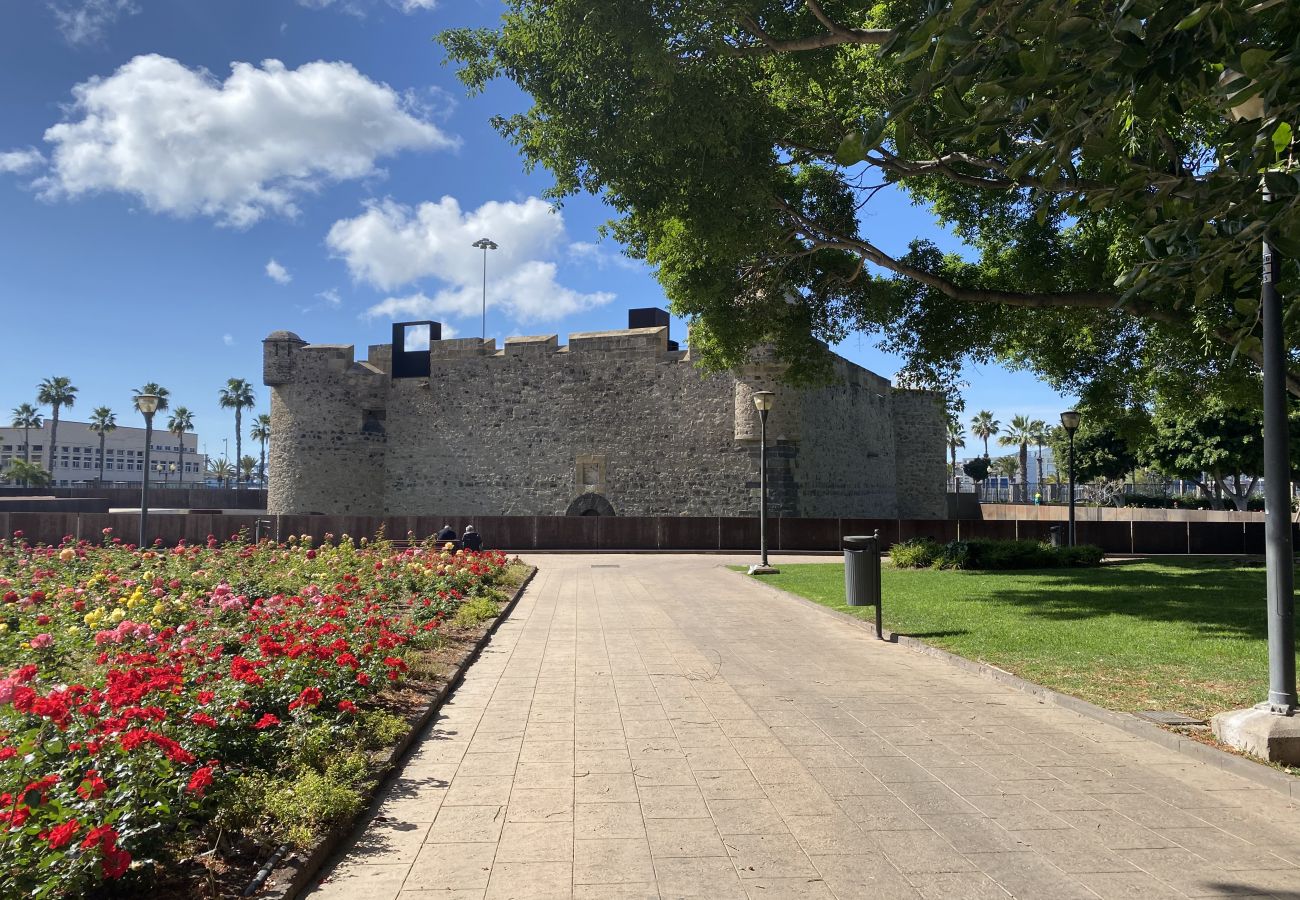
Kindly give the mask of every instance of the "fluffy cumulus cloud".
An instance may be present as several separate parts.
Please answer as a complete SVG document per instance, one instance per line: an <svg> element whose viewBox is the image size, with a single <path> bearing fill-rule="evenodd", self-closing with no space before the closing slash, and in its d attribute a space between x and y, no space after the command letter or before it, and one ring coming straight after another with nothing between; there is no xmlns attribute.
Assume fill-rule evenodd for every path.
<svg viewBox="0 0 1300 900"><path fill-rule="evenodd" d="M267 276L280 285L288 285L292 280L292 276L286 268L273 258L266 263L265 272Z"/></svg>
<svg viewBox="0 0 1300 900"><path fill-rule="evenodd" d="M45 164L45 158L35 147L16 150L0 151L0 173L9 173L24 174L40 168Z"/></svg>
<svg viewBox="0 0 1300 900"><path fill-rule="evenodd" d="M69 44L76 45L96 44L104 39L107 29L121 17L140 13L140 7L132 0L51 0L48 4L60 33Z"/></svg>
<svg viewBox="0 0 1300 900"><path fill-rule="evenodd" d="M268 215L295 216L298 198L330 182L367 177L377 172L376 160L403 150L454 147L455 141L426 119L388 85L371 81L346 62L313 62L291 70L275 59L260 64L236 63L223 83L204 70L188 69L176 60L155 54L136 57L109 76L77 84L67 120L46 130L45 139L53 147L48 173L35 184L48 199L73 198L93 192L114 191L138 197L149 210L187 217L203 214L229 226L248 227Z"/></svg>
<svg viewBox="0 0 1300 900"><path fill-rule="evenodd" d="M562 216L536 197L519 202L489 202L471 211L463 211L455 198L443 197L439 202L425 202L414 208L388 200L373 203L359 216L334 223L325 241L333 254L345 261L354 279L391 292L427 279L438 282L437 289L424 288L401 296L391 296L365 311L370 318L450 318L477 316L482 304L483 252L470 246L479 238L490 237L499 247L488 251L487 304L522 322L552 320L611 301L612 293L580 293L558 283L558 267L551 259L563 246L564 226Z"/></svg>

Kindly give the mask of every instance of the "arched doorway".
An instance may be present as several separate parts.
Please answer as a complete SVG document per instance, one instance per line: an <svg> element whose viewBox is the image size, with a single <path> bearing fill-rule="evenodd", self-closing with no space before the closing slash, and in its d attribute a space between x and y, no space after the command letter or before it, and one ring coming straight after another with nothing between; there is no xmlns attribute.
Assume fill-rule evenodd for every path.
<svg viewBox="0 0 1300 900"><path fill-rule="evenodd" d="M584 493L573 500L566 511L566 516L603 516L610 517L618 515L605 496L595 493Z"/></svg>

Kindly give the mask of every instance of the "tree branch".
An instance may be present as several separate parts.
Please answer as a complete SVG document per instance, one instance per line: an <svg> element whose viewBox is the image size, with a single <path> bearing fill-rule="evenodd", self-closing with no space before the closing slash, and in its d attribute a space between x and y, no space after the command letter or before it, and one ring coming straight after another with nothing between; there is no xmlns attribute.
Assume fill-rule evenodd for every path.
<svg viewBox="0 0 1300 900"><path fill-rule="evenodd" d="M815 17L828 29L825 33L798 38L781 40L776 39L752 17L746 14L740 15L737 19L742 26L762 43L732 48L731 53L738 55L773 55L809 51L844 45L860 45L881 46L893 37L893 31L888 29L857 29L841 26L829 19L816 0L804 0L806 4Z"/></svg>

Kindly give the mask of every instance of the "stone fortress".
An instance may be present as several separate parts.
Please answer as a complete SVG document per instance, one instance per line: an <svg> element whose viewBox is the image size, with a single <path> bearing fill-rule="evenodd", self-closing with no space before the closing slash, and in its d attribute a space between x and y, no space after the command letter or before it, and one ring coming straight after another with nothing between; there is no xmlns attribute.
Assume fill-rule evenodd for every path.
<svg viewBox="0 0 1300 900"><path fill-rule="evenodd" d="M264 340L264 381L271 389L272 440L270 445L268 510L275 514L733 516L758 514L760 422L751 397L759 389L776 394L768 422L769 511L772 517L942 518L946 512L945 428L941 394L892 388L888 380L835 355L833 383L809 390L782 383L782 366L761 354L737 372L708 374L693 365L690 351L670 341L666 311L631 310L628 330L571 334L565 347L555 335L506 338L504 347L476 338L441 340L438 322L395 323L392 344L370 346L367 360L357 361L352 345L310 344L289 331L277 331ZM410 338L428 329L427 347L412 349Z"/></svg>

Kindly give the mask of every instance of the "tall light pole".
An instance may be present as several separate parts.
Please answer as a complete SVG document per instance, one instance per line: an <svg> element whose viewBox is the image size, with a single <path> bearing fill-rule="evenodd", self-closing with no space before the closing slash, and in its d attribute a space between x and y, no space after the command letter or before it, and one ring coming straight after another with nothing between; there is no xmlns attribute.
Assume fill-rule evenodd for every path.
<svg viewBox="0 0 1300 900"><path fill-rule="evenodd" d="M486 340L486 277L487 251L498 249L498 245L486 237L480 239L472 244L473 247L483 250L482 307L482 339Z"/></svg>
<svg viewBox="0 0 1300 900"><path fill-rule="evenodd" d="M760 424L760 563L749 568L749 574L776 574L779 570L769 565L766 525L767 519L767 459L766 422L773 405L775 394L770 391L756 391L753 395L753 401L759 416Z"/></svg>
<svg viewBox="0 0 1300 900"><path fill-rule="evenodd" d="M1067 432L1069 440L1069 465L1068 478L1069 482L1068 519L1068 531L1067 544L1072 547L1076 545L1075 461L1074 446L1075 433L1080 423L1081 414L1073 409L1060 414L1060 420L1063 427Z"/></svg>
<svg viewBox="0 0 1300 900"><path fill-rule="evenodd" d="M147 526L149 507L149 483L153 419L159 405L160 397L154 394L140 394L136 400L137 409L145 416L146 428L141 499L141 507L139 525L138 545L142 550L146 545Z"/></svg>

